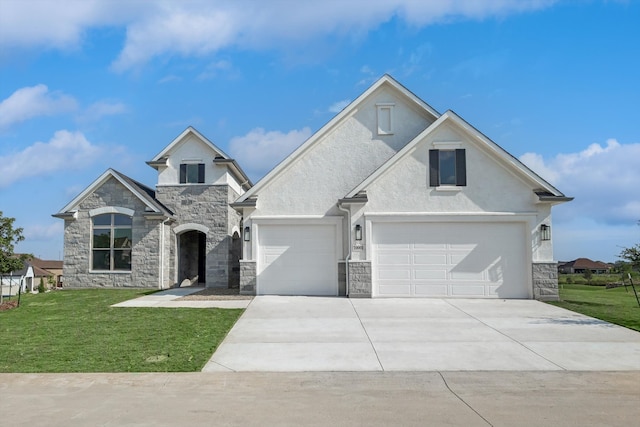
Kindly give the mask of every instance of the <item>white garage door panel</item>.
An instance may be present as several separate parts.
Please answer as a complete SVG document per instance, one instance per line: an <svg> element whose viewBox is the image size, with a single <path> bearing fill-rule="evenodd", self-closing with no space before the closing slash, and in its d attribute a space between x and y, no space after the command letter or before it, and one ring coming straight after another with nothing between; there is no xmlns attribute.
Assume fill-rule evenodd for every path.
<svg viewBox="0 0 640 427"><path fill-rule="evenodd" d="M372 235L374 295L379 296L419 296L442 297L451 296L470 297L529 298L526 276L526 251L524 225L519 223L374 223Z"/></svg>
<svg viewBox="0 0 640 427"><path fill-rule="evenodd" d="M259 225L257 293L263 295L273 294L282 295L337 295L337 263L335 237L335 226L331 225Z"/></svg>

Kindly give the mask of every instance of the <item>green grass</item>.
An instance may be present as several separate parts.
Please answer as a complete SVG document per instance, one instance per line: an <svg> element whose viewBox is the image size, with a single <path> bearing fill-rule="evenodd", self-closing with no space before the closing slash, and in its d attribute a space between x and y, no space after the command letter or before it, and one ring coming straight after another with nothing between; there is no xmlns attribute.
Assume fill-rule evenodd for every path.
<svg viewBox="0 0 640 427"><path fill-rule="evenodd" d="M0 311L0 372L156 372L199 371L211 356L243 311L238 309L138 308L109 308L110 305L149 293L143 290L117 290L88 289L58 291L34 295L23 295L20 307L6 311Z"/></svg>
<svg viewBox="0 0 640 427"><path fill-rule="evenodd" d="M558 306L593 317L623 326L635 330L640 331L640 309L634 295L632 288L628 285L628 291L623 287L608 289L601 286L578 285L572 284L560 285L560 295L561 301L550 303ZM636 284L636 290L640 293L640 287Z"/></svg>

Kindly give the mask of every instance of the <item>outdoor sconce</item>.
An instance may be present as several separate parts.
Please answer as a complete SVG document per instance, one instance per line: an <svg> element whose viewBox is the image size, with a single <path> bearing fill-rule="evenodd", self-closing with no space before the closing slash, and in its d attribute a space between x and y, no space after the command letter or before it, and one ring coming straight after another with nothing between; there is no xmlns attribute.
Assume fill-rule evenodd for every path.
<svg viewBox="0 0 640 427"><path fill-rule="evenodd" d="M250 226L249 228L248 226L244 228L243 236L243 240L247 242L250 241L251 237L251 233Z"/></svg>
<svg viewBox="0 0 640 427"><path fill-rule="evenodd" d="M362 229L361 225L357 224L355 227L355 240L357 241L361 241L362 239Z"/></svg>
<svg viewBox="0 0 640 427"><path fill-rule="evenodd" d="M551 228L549 225L543 224L540 226L540 230L541 240L543 241L547 241L551 240Z"/></svg>

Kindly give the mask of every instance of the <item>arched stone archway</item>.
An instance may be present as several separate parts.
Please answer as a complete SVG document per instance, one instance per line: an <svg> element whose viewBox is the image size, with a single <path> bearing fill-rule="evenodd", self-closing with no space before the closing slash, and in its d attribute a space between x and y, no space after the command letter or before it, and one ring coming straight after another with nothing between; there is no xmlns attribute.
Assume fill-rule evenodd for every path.
<svg viewBox="0 0 640 427"><path fill-rule="evenodd" d="M190 281L193 284L205 285L206 281L206 234L197 230L189 230L178 235L178 283L182 284L185 279Z"/></svg>

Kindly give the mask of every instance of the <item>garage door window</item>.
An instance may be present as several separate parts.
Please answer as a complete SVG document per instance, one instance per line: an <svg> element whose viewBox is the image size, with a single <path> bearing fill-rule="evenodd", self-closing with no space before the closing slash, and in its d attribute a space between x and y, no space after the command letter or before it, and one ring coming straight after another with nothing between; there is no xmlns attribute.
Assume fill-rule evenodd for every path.
<svg viewBox="0 0 640 427"><path fill-rule="evenodd" d="M466 157L464 149L446 150L441 150L433 149L429 151L430 175L430 187L447 186L466 186Z"/></svg>

